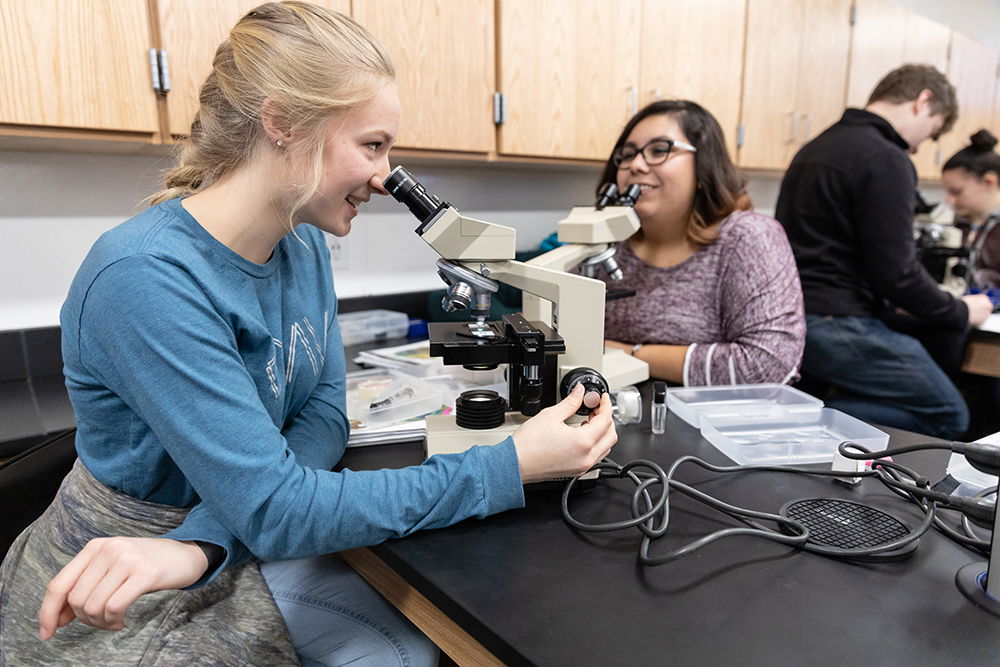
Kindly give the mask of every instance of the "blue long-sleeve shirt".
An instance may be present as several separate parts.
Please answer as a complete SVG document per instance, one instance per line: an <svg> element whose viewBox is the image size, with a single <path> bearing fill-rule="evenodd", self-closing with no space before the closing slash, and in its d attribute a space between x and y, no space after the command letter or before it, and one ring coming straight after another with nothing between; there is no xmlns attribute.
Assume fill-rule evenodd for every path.
<svg viewBox="0 0 1000 667"><path fill-rule="evenodd" d="M280 241L266 265L248 261L214 239L176 199L151 208L104 234L95 244L76 275L61 313L65 378L76 415L78 455L100 482L139 499L193 509L182 525L164 537L214 543L226 549L226 559L198 583L208 581L223 568L256 556L269 561L339 551L524 505L513 441L434 458L422 465L400 470L330 472L348 442L342 347L328 253L321 231L304 223Z"/></svg>

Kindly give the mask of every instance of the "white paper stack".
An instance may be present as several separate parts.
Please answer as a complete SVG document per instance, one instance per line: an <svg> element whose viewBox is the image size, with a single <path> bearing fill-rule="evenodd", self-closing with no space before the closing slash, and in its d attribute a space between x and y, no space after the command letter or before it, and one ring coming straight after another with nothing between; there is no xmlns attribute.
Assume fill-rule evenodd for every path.
<svg viewBox="0 0 1000 667"><path fill-rule="evenodd" d="M423 439L426 434L425 420L422 418L379 427L352 429L347 446L354 447L410 441Z"/></svg>

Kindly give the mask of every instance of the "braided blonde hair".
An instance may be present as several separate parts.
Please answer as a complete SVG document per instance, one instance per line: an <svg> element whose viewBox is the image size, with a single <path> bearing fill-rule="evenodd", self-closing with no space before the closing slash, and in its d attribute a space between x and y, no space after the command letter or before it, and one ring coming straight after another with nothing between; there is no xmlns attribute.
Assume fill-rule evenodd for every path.
<svg viewBox="0 0 1000 667"><path fill-rule="evenodd" d="M291 218L317 191L323 171L323 142L330 119L372 99L385 82L395 79L395 70L385 50L365 29L346 16L306 2L293 0L263 4L242 17L216 51L213 67L200 92L199 105L188 136L180 141L178 164L166 173L165 188L150 198L151 204L190 195L216 182L222 176L251 161L255 153L267 140L261 117L263 109L282 130L297 137L285 149L288 157L309 166L305 181L293 204Z"/></svg>

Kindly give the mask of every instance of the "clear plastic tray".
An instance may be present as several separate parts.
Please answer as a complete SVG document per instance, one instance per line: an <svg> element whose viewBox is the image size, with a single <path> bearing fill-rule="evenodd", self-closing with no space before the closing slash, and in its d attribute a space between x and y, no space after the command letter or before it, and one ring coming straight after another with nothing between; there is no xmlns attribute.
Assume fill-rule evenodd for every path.
<svg viewBox="0 0 1000 667"><path fill-rule="evenodd" d="M441 408L443 401L442 389L410 375L389 369L377 369L349 373L346 378L346 386L348 415L356 429L363 426L382 425L422 416Z"/></svg>
<svg viewBox="0 0 1000 667"><path fill-rule="evenodd" d="M998 482L998 477L980 471L974 468L961 453L952 453L947 466L947 473L960 483L953 493L963 496L972 496L986 488L996 486Z"/></svg>
<svg viewBox="0 0 1000 667"><path fill-rule="evenodd" d="M409 318L405 313L381 309L369 310L338 314L338 321L344 345L348 346L377 341L405 337L408 331L409 325Z"/></svg>
<svg viewBox="0 0 1000 667"><path fill-rule="evenodd" d="M823 407L823 401L785 384L772 383L768 384L719 386L715 387L676 387L667 389L667 407L690 425L700 428L705 417L711 419L715 425L740 425L770 423L807 423L815 420Z"/></svg>
<svg viewBox="0 0 1000 667"><path fill-rule="evenodd" d="M701 435L733 461L741 465L792 465L816 463L831 463L841 441L851 440L873 451L887 448L889 438L887 434L858 419L831 408L820 408L807 421L796 416L795 421L760 423L717 423L711 418L702 418Z"/></svg>
<svg viewBox="0 0 1000 667"><path fill-rule="evenodd" d="M962 454L952 452L947 467L947 472L959 483L959 487L953 492L959 495L968 496L974 495L986 488L996 486L998 482L998 476L985 473L974 468ZM976 441L1000 446L1000 433L996 433Z"/></svg>

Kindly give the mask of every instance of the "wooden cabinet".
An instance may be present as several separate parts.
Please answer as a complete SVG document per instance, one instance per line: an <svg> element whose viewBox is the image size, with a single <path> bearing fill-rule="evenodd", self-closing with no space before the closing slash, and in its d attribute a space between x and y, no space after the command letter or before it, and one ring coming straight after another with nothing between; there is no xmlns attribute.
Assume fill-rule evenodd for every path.
<svg viewBox="0 0 1000 667"><path fill-rule="evenodd" d="M688 99L698 102L715 116L724 131L730 154L736 156L736 137L739 120L747 0L642 0L641 59L639 80L640 106L658 99Z"/></svg>
<svg viewBox="0 0 1000 667"><path fill-rule="evenodd" d="M960 116L957 126L938 146L926 141L915 160L922 178L938 179L941 161L967 142L968 135L984 126L1000 133L1000 91L997 84L999 52L886 0L620 0L612 5L599 0L315 0L326 6L352 15L386 45L396 64L403 115L399 147L501 159L604 160L624 123L641 106L660 97L698 100L717 117L739 165L749 168L784 169L801 144L839 118L845 105L863 106L875 81L903 62L927 62L946 72L959 91ZM215 50L232 24L258 0L0 0L0 136L124 138L141 145L165 142L188 131ZM166 52L172 88L165 97L152 91L150 48ZM494 92L502 93L503 122L494 126Z"/></svg>
<svg viewBox="0 0 1000 667"><path fill-rule="evenodd" d="M506 119L498 131L498 151L502 154L603 160L607 158L617 135L638 106L640 0L620 0L612 5L602 0L550 0L541 3L528 0L497 0L499 29L499 89L505 97Z"/></svg>
<svg viewBox="0 0 1000 667"><path fill-rule="evenodd" d="M850 35L850 0L748 0L747 38L742 99L743 142L738 153L740 166L752 168L784 169L794 154L802 144L837 119L843 111Z"/></svg>
<svg viewBox="0 0 1000 667"><path fill-rule="evenodd" d="M16 131L19 126L41 126L49 128L137 133L137 138L150 141L159 130L155 93L152 89L149 58L150 32L146 0L1 0L0 5L0 122L6 130Z"/></svg>
<svg viewBox="0 0 1000 667"><path fill-rule="evenodd" d="M157 0L160 38L160 48L166 50L170 76L170 92L166 95L167 125L169 133L175 136L187 134L198 106L198 95L202 84L210 71L215 50L227 35L231 27L248 11L260 3L256 0L201 0L195 7L190 0Z"/></svg>
<svg viewBox="0 0 1000 667"><path fill-rule="evenodd" d="M248 11L261 4L261 0L157 0L160 47L167 51L171 82L170 92L166 95L167 125L169 133L174 136L187 134L198 106L198 97L201 86L211 70L212 63L217 46L225 39L233 25ZM350 0L312 0L316 3L350 15Z"/></svg>
<svg viewBox="0 0 1000 667"><path fill-rule="evenodd" d="M874 86L886 73L905 63L918 63L931 64L943 72L947 71L951 29L886 0L856 0L854 15L855 21L853 28L847 102L848 106L864 107ZM914 159L920 178L935 180L940 176L941 150L936 142L924 141Z"/></svg>
<svg viewBox="0 0 1000 667"><path fill-rule="evenodd" d="M487 152L495 150L496 136L493 120L493 97L495 90L494 4L492 0L353 0L353 17L376 36L390 51L396 68L403 120L397 145L403 147L454 151Z"/></svg>
<svg viewBox="0 0 1000 667"><path fill-rule="evenodd" d="M940 139L943 160L947 160L950 156L968 144L970 135L985 127L997 135L998 129L992 123L994 119L994 103L997 92L997 76L1000 54L996 49L958 33L953 33L951 53L948 69L948 77L956 89L959 108L959 116L952 130Z"/></svg>

